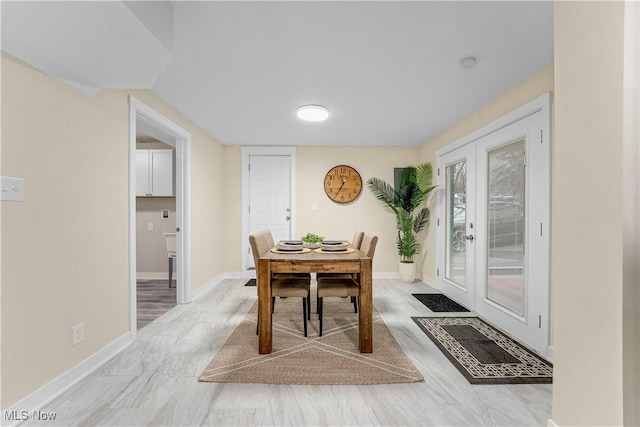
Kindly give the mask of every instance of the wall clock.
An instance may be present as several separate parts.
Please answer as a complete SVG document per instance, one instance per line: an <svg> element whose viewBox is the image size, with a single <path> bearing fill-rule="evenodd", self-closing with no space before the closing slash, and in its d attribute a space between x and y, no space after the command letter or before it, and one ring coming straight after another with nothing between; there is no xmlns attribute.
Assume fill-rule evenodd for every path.
<svg viewBox="0 0 640 427"><path fill-rule="evenodd" d="M324 186L325 192L330 199L337 203L348 203L354 201L360 194L362 190L362 180L360 174L353 167L345 165L338 165L329 170L325 176L324 181Z"/></svg>

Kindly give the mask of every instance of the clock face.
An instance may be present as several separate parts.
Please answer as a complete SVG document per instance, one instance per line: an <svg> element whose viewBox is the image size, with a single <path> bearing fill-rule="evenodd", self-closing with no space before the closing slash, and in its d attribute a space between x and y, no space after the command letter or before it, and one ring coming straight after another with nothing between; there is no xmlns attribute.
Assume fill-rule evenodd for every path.
<svg viewBox="0 0 640 427"><path fill-rule="evenodd" d="M352 167L345 165L338 165L328 171L324 179L324 188L328 197L335 202L340 203L347 203L351 202L357 198L361 192L362 188L362 180L360 174Z"/></svg>

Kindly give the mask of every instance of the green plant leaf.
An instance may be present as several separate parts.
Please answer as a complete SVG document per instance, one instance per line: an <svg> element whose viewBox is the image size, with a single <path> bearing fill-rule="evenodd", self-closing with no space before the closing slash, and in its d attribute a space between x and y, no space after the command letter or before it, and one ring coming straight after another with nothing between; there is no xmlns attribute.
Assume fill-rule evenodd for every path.
<svg viewBox="0 0 640 427"><path fill-rule="evenodd" d="M413 262L414 256L420 252L420 241L417 234L429 226L430 218L430 212L428 207L423 207L414 215L414 211L420 207L422 203L428 200L429 196L436 188L432 183L432 165L427 162L416 167L410 166L403 169L396 189L386 182L378 178L370 178L367 182L367 186L376 198L393 211L396 217L397 238L396 245L402 262Z"/></svg>
<svg viewBox="0 0 640 427"><path fill-rule="evenodd" d="M428 207L424 207L426 208L421 209L415 217L413 221L413 232L418 233L421 231L429 224L430 218L430 211Z"/></svg>
<svg viewBox="0 0 640 427"><path fill-rule="evenodd" d="M388 207L395 213L397 213L397 209L394 200L395 197L393 187L389 184L383 180L373 177L375 178L370 178L367 182L367 186L373 194L375 198L380 201Z"/></svg>

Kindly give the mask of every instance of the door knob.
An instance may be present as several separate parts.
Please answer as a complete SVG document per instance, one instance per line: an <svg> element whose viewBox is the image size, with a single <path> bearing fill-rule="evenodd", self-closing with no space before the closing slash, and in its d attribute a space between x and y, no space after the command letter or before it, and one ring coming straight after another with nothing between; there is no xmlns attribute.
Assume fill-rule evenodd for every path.
<svg viewBox="0 0 640 427"><path fill-rule="evenodd" d="M467 235L464 236L466 240L468 240L472 242L473 242L474 238L475 237L471 234Z"/></svg>
<svg viewBox="0 0 640 427"><path fill-rule="evenodd" d="M286 221L289 221L291 218L291 216L287 216L286 219Z"/></svg>

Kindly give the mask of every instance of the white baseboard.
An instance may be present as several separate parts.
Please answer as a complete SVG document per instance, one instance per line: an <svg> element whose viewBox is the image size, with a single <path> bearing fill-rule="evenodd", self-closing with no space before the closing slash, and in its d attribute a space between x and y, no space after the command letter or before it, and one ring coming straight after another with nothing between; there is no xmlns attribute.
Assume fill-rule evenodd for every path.
<svg viewBox="0 0 640 427"><path fill-rule="evenodd" d="M398 279L399 277L399 273L397 272L377 272L372 274L372 278L375 279Z"/></svg>
<svg viewBox="0 0 640 427"><path fill-rule="evenodd" d="M548 419L547 422L547 427L559 427L559 425L555 423L552 419Z"/></svg>
<svg viewBox="0 0 640 427"><path fill-rule="evenodd" d="M251 278L255 278L255 270L253 270L249 272L228 272L224 273L224 278L233 279L238 279L247 278L247 279Z"/></svg>
<svg viewBox="0 0 640 427"><path fill-rule="evenodd" d="M213 278L208 281L202 286L193 291L192 291L191 297L192 295L191 302L196 301L208 292L215 286L228 277L228 273L223 273Z"/></svg>
<svg viewBox="0 0 640 427"><path fill-rule="evenodd" d="M137 272L136 275L136 279L139 280L168 280L168 272ZM173 273L173 279L175 280L177 276L175 270Z"/></svg>
<svg viewBox="0 0 640 427"><path fill-rule="evenodd" d="M548 346L546 359L550 362L553 362L554 351L554 347L552 346Z"/></svg>
<svg viewBox="0 0 640 427"><path fill-rule="evenodd" d="M133 342L130 332L128 332L114 341L46 384L22 399L15 404L3 411L2 419L4 425L16 425L27 420L6 420L4 414L8 412L12 412L16 414L25 414L26 417L30 417L34 413L69 389L96 370L127 347ZM11 424L4 424L7 422Z"/></svg>

